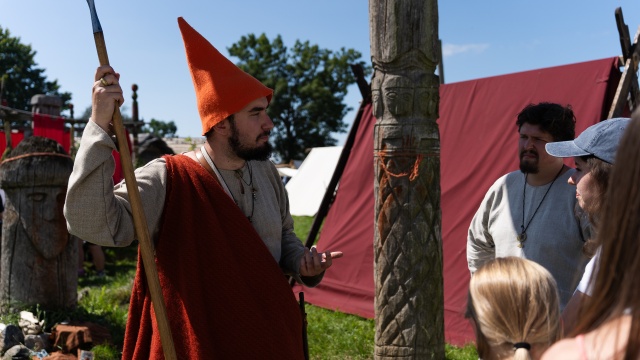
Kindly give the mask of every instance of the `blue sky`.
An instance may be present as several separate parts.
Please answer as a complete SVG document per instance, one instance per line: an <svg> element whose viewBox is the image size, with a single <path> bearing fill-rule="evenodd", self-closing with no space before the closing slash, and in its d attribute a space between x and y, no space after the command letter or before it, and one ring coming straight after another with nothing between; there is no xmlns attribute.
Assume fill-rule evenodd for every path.
<svg viewBox="0 0 640 360"><path fill-rule="evenodd" d="M245 35L265 33L271 39L280 34L286 45L292 46L295 40L308 41L328 49L353 48L361 52L365 61L370 61L368 1L362 0L278 0L266 1L244 0L171 1L163 0L94 0L104 32L111 65L120 73L126 99L124 112L130 114L132 83L138 84L139 115L148 122L151 118L177 123L179 136L199 136L201 127L196 108L195 96L185 58L183 45L176 18L182 16L224 54L228 54L226 49ZM636 0L613 1L605 0L472 1L446 0L439 2L439 34L443 44L445 80L449 83L621 55L614 15L615 8L621 7L633 39L640 24L640 2ZM98 65L87 2L82 0L0 0L0 25L37 51L35 59L39 67L46 69L46 78L58 80L62 91L72 92L77 117L89 106L94 71ZM355 84L350 89L345 102L354 109L344 118L349 125L362 98ZM347 135L341 135L337 137L341 143Z"/></svg>

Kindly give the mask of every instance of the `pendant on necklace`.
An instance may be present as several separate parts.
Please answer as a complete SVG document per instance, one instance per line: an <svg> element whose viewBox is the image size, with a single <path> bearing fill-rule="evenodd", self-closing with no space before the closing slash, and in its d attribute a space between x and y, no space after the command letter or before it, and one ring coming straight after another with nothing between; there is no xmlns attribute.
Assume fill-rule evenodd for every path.
<svg viewBox="0 0 640 360"><path fill-rule="evenodd" d="M525 232L523 232L517 236L517 241L519 242L518 246L519 248L523 248L524 246L524 241L526 241L527 236Z"/></svg>

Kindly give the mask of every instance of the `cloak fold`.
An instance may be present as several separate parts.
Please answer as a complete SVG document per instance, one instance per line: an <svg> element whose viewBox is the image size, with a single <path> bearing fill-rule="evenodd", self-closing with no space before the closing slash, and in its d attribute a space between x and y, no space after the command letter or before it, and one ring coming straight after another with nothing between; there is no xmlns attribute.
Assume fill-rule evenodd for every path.
<svg viewBox="0 0 640 360"><path fill-rule="evenodd" d="M156 262L178 359L303 359L302 332L302 318L297 302L281 269L245 216L225 193L215 179L196 162L184 155L165 156L168 174L166 199L164 207L162 225L156 245ZM123 359L164 359L160 338L140 255L133 287L124 342Z"/></svg>

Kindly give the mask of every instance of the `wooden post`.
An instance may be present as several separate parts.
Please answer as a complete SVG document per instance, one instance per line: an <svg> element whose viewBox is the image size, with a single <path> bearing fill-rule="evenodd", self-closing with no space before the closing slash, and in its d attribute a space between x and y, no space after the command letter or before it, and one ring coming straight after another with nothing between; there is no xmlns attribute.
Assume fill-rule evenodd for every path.
<svg viewBox="0 0 640 360"><path fill-rule="evenodd" d="M77 267L78 255L76 242L70 240L62 210L69 178L73 165L72 160L55 140L41 137L31 137L21 141L0 166L0 186L6 194L0 257L0 303L4 311L13 304L39 305L44 309L67 309L75 307L77 303Z"/></svg>
<svg viewBox="0 0 640 360"><path fill-rule="evenodd" d="M640 61L640 49L637 45L640 37L640 26L632 42L631 43L628 27L624 21L622 10L618 7L615 12L616 22L620 37L620 41L622 53L622 60L624 64L624 70L615 93L607 118L613 118L622 116L626 105L631 112L635 109L640 101L640 92L637 75L638 65Z"/></svg>
<svg viewBox="0 0 640 360"><path fill-rule="evenodd" d="M69 123L70 127L69 131L70 141L70 150L69 152L72 157L75 157L76 150L75 145L75 137L74 116L74 108L73 104L69 104L70 115L70 119Z"/></svg>
<svg viewBox="0 0 640 360"><path fill-rule="evenodd" d="M32 106L32 113L43 114L49 115L57 117L61 115L62 100L60 97L56 96L41 94L32 96L30 103Z"/></svg>
<svg viewBox="0 0 640 360"><path fill-rule="evenodd" d="M133 138L132 161L134 165L137 164L138 157L139 141L138 133L139 131L138 125L139 121L138 104L137 100L138 96L137 93L138 87L135 83L132 86L132 100L133 98L132 107L132 118L133 126L131 127L132 131Z"/></svg>
<svg viewBox="0 0 640 360"><path fill-rule="evenodd" d="M437 0L369 0L371 48L373 67L372 90L373 112L377 120L374 130L375 194L374 252L375 282L375 359L444 359L443 283L440 198L440 145L438 124L439 80L435 72L439 55Z"/></svg>

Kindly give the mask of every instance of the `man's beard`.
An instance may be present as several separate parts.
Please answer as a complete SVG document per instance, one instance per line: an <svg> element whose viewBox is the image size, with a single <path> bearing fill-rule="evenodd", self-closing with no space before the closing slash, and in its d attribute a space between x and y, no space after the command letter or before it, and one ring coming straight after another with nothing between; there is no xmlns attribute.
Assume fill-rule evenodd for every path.
<svg viewBox="0 0 640 360"><path fill-rule="evenodd" d="M539 170L538 165L538 160L539 158L537 153L533 151L530 151L524 150L520 152L520 168L521 172L526 173L530 173L534 174L538 173ZM534 155L537 158L534 160L526 160L522 157L527 153Z"/></svg>
<svg viewBox="0 0 640 360"><path fill-rule="evenodd" d="M256 160L259 161L264 161L269 159L273 150L271 143L267 141L264 145L252 148L247 147L240 143L238 131L234 120L230 119L231 136L229 139L229 144L235 155L246 161ZM271 132L267 131L257 136L256 141L259 137L267 135Z"/></svg>

